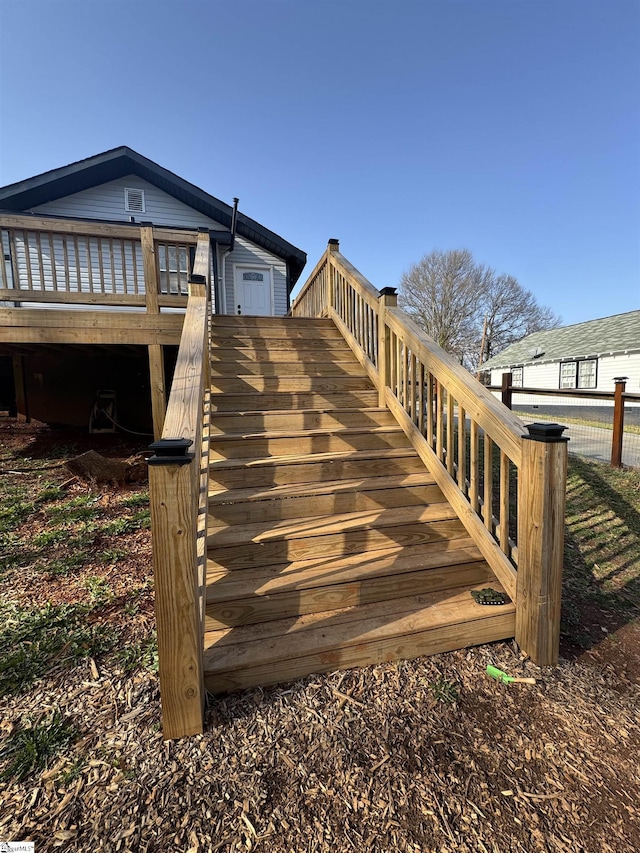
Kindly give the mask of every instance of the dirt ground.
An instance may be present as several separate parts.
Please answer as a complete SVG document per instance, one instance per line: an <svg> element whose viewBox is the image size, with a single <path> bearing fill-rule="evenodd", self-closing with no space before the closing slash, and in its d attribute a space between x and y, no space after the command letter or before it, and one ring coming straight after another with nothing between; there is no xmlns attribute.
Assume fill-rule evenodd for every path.
<svg viewBox="0 0 640 853"><path fill-rule="evenodd" d="M145 483L95 486L70 477L63 460L90 447L115 458L126 458L143 447L119 438L61 433L0 423L0 481L4 509L15 507L0 547L1 565L0 728L0 840L35 840L37 851L139 851L149 853L265 850L280 853L366 851L419 853L465 851L581 851L615 853L640 850L640 636L636 550L636 498L614 513L627 526L614 537L626 545L613 554L585 523L586 513L577 502L585 472L574 470L576 520L568 513L565 611L560 665L543 671L522 657L513 643L501 643L415 660L317 676L283 686L209 698L204 735L165 744L160 729L159 688L153 653L153 598L149 531L144 519ZM58 726L61 745L38 767L21 771L15 763L20 734L35 731L39 725L50 733ZM537 684L500 684L485 676L488 663L515 675L534 676ZM614 566L603 580L592 567ZM32 748L46 754L46 743Z"/></svg>

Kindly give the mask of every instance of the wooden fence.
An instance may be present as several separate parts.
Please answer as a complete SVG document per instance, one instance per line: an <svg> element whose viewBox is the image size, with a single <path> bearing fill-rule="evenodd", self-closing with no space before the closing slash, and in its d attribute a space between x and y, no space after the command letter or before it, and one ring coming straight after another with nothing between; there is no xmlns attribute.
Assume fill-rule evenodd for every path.
<svg viewBox="0 0 640 853"><path fill-rule="evenodd" d="M542 424L524 436L521 421L421 330L398 306L394 289L379 291L341 255L337 241L332 241L293 304L291 315L307 317L331 316L378 389L380 404L390 409L516 606L516 641L541 666L558 661L567 448L561 431Z"/></svg>
<svg viewBox="0 0 640 853"><path fill-rule="evenodd" d="M182 335L161 438L151 446L155 454L149 461L149 486L152 528L155 598L163 727L166 739L202 732L204 697L203 673L205 554L209 454L208 449L210 382L209 351L210 308L209 297L210 247L209 235L202 235L198 241Z"/></svg>

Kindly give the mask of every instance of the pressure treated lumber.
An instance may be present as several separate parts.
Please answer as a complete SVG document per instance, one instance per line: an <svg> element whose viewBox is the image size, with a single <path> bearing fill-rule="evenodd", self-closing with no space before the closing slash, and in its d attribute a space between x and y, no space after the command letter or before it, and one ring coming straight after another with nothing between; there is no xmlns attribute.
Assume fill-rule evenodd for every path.
<svg viewBox="0 0 640 853"><path fill-rule="evenodd" d="M356 665L360 666L402 658L406 659L505 638L513 635L515 616L513 605L504 605L497 614L496 609L476 605L466 591L447 590L413 598L395 599L389 602L360 605L339 611L306 615L295 618L205 633L205 683L208 689L217 692L239 689L258 684L274 684L314 672L323 672Z"/></svg>

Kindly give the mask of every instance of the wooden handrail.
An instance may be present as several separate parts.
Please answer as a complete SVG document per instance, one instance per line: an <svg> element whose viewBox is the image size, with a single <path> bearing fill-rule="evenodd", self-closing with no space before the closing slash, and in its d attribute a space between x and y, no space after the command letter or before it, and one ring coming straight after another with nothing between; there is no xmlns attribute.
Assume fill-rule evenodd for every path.
<svg viewBox="0 0 640 853"><path fill-rule="evenodd" d="M0 213L0 229L15 229L33 231L44 231L60 234L74 234L78 236L110 237L117 239L140 239L140 223L111 223L49 217L45 217L29 214L14 214ZM180 242L195 245L198 240L198 231L189 229L183 230L159 226L154 226L154 235L156 239L171 242Z"/></svg>
<svg viewBox="0 0 640 853"><path fill-rule="evenodd" d="M208 448L202 434L208 432L206 403L209 380L209 290L210 246L208 234L198 238L198 268L205 270L204 281L190 282L186 315L161 438L151 446L156 453L149 461L149 481L152 527L155 597L163 729L165 738L174 738L202 732L204 699L203 664L203 636L204 562L199 542L202 537L201 522L207 506Z"/></svg>
<svg viewBox="0 0 640 853"><path fill-rule="evenodd" d="M379 401L390 409L516 606L516 638L538 664L556 663L559 644L559 608L561 589L563 527L566 471L566 442L560 437L524 436L521 422L395 305L395 297L381 293L340 254L335 240L331 242L291 307L293 316L330 316L379 390Z"/></svg>

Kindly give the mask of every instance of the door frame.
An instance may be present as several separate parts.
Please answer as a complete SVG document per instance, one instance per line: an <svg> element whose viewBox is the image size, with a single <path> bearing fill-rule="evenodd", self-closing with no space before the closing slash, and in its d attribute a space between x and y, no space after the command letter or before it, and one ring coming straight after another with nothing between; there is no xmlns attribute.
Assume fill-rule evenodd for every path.
<svg viewBox="0 0 640 853"><path fill-rule="evenodd" d="M269 304L270 312L269 316L274 316L275 293L274 292L274 269L273 265L265 264L253 264L239 261L232 264L233 270L233 286L234 300L232 313L236 314L238 302L237 291L237 273L238 269L245 269L248 271L265 271L269 273L270 279L270 300Z"/></svg>

